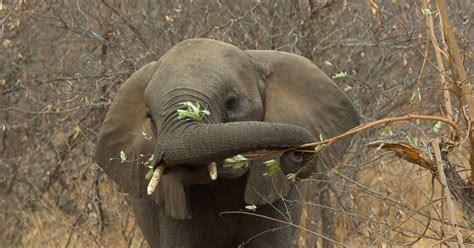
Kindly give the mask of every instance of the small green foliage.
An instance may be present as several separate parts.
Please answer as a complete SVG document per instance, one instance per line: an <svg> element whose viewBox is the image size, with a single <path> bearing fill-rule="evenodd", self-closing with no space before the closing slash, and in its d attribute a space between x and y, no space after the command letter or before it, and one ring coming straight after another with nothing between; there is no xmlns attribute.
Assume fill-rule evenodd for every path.
<svg viewBox="0 0 474 248"><path fill-rule="evenodd" d="M146 162L143 163L144 165L148 167L148 166L152 166L154 159L154 155L151 155Z"/></svg>
<svg viewBox="0 0 474 248"><path fill-rule="evenodd" d="M410 102L412 104L416 102L416 100L417 98L420 102L421 100L421 94L420 89L418 86L417 88L413 93L411 97Z"/></svg>
<svg viewBox="0 0 474 248"><path fill-rule="evenodd" d="M418 146L418 138L410 134L407 134L406 137L408 141L411 145Z"/></svg>
<svg viewBox="0 0 474 248"><path fill-rule="evenodd" d="M380 136L385 137L389 136L393 136L393 132L390 127L383 127L385 128L381 128L380 131Z"/></svg>
<svg viewBox="0 0 474 248"><path fill-rule="evenodd" d="M335 72L337 73L333 76L331 77L334 79L344 78L348 76L349 75L345 72L344 71L340 72Z"/></svg>
<svg viewBox="0 0 474 248"><path fill-rule="evenodd" d="M345 85L344 90L346 92L351 90L354 88L350 85Z"/></svg>
<svg viewBox="0 0 474 248"><path fill-rule="evenodd" d="M145 179L148 180L149 180L153 177L154 173L154 172L153 168L149 168L149 171L148 169L146 176L145 174Z"/></svg>
<svg viewBox="0 0 474 248"><path fill-rule="evenodd" d="M152 136L151 136L144 132L142 132L142 137L143 135L144 139L149 141L152 140Z"/></svg>
<svg viewBox="0 0 474 248"><path fill-rule="evenodd" d="M287 179L293 182L295 182L296 178L296 174L294 173L290 173L286 175Z"/></svg>
<svg viewBox="0 0 474 248"><path fill-rule="evenodd" d="M121 163L122 163L126 162L127 158L127 157L124 151L122 150L120 151L120 155Z"/></svg>
<svg viewBox="0 0 474 248"><path fill-rule="evenodd" d="M177 110L179 120L185 119L192 120L201 121L206 115L210 115L210 111L206 109L201 109L199 102L192 102L188 101L180 104L184 106L183 110L182 108Z"/></svg>
<svg viewBox="0 0 474 248"><path fill-rule="evenodd" d="M253 205L249 205L245 206L245 210L246 209L253 212L256 211L257 207L258 206L251 204Z"/></svg>
<svg viewBox="0 0 474 248"><path fill-rule="evenodd" d="M269 160L262 163L265 164L267 168L267 172L262 175L266 176L270 176L270 177L274 175L277 171L281 169L279 161L272 159L273 160Z"/></svg>
<svg viewBox="0 0 474 248"><path fill-rule="evenodd" d="M327 145L325 144L320 144L316 146L315 149L316 152L319 152L324 149Z"/></svg>
<svg viewBox="0 0 474 248"><path fill-rule="evenodd" d="M223 167L228 168L239 169L246 165L248 160L248 159L243 156L239 154L232 157L225 159L223 166Z"/></svg>
<svg viewBox="0 0 474 248"><path fill-rule="evenodd" d="M326 144L320 144L314 147L315 151L319 152L328 145ZM319 134L319 137L320 141L324 141L324 138L322 134Z"/></svg>
<svg viewBox="0 0 474 248"><path fill-rule="evenodd" d="M422 15L425 16L432 16L432 12L431 9L428 8L424 9L426 8L422 8L421 11Z"/></svg>
<svg viewBox="0 0 474 248"><path fill-rule="evenodd" d="M442 122L438 120L434 121L432 121L432 124L433 130L435 133L439 132L442 126Z"/></svg>
<svg viewBox="0 0 474 248"><path fill-rule="evenodd" d="M326 60L324 62L325 65L332 66L333 65L330 61Z"/></svg>
<svg viewBox="0 0 474 248"><path fill-rule="evenodd" d="M146 180L150 180L154 173L153 165L154 159L154 155L151 155L147 160L147 161L141 163L148 168L148 170L145 176L145 177ZM140 154L141 157L144 157L143 154Z"/></svg>

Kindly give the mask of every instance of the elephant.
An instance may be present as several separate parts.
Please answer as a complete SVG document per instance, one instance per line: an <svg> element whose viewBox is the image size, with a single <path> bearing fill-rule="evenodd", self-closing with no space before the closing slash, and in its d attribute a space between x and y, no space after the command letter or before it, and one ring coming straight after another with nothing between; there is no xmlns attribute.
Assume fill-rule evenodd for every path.
<svg viewBox="0 0 474 248"><path fill-rule="evenodd" d="M342 133L359 124L359 115L348 96L321 70L308 59L292 53L267 50L243 50L233 45L212 39L196 38L182 41L175 45L156 61L148 63L125 81L116 94L101 127L95 153L95 161L128 197L135 218L150 247L292 247L298 244L298 229L302 208L302 183L313 176L318 166L332 166L343 157L351 141L351 137L328 146L315 158L309 150L289 149ZM200 118L179 118L179 110L184 108L186 102L199 103L202 111L209 111ZM146 176L150 171L162 167L157 189L147 193L148 183ZM242 166L225 166L226 159L239 154L250 157ZM280 163L272 175L265 174L269 167L264 162L271 158ZM265 151L268 157L257 157Z"/></svg>

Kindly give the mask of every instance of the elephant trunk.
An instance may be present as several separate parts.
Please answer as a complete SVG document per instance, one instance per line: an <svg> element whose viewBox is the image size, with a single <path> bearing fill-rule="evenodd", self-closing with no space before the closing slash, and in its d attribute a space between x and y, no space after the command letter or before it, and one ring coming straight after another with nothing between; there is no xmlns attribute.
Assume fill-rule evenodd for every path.
<svg viewBox="0 0 474 248"><path fill-rule="evenodd" d="M200 165L215 161L219 161L237 154L257 150L287 148L296 146L314 141L314 137L305 129L301 127L289 124L251 121L244 122L234 122L214 124L191 123L181 126L179 131L172 134L159 136L157 149L161 155L161 161L169 165L185 164L192 165Z"/></svg>

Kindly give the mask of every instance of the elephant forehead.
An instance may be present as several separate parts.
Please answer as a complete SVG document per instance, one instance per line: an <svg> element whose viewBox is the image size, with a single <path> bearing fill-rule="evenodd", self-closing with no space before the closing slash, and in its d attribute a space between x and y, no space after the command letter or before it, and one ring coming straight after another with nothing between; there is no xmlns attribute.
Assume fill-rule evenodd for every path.
<svg viewBox="0 0 474 248"><path fill-rule="evenodd" d="M208 97L213 96L220 97L224 91L226 92L233 88L237 88L240 79L238 78L239 74L223 65L211 65L184 66L171 66L162 68L156 72L145 90L145 100L149 106L160 103L164 98L168 99L182 95L186 95L190 96L199 97L204 95Z"/></svg>
<svg viewBox="0 0 474 248"><path fill-rule="evenodd" d="M176 56L180 57L184 55L186 57L212 57L216 56L223 57L233 57L245 54L241 49L233 45L219 41L210 39L198 39L189 39L181 42L172 47L165 55Z"/></svg>
<svg viewBox="0 0 474 248"><path fill-rule="evenodd" d="M234 68L224 63L208 63L198 62L192 63L188 62L181 64L170 64L159 67L151 81L150 88L157 87L162 90L170 86L170 89L178 87L194 87L214 85L221 85L219 84L228 85L238 82L240 74L238 68Z"/></svg>
<svg viewBox="0 0 474 248"><path fill-rule="evenodd" d="M240 67L248 67L250 64L250 57L243 51L239 48L233 45L218 41L209 39L189 39L177 44L164 54L159 60L164 64L168 64L173 66L173 68L180 68L193 70L200 69L207 70L213 68L220 69L220 65L230 67L237 69Z"/></svg>

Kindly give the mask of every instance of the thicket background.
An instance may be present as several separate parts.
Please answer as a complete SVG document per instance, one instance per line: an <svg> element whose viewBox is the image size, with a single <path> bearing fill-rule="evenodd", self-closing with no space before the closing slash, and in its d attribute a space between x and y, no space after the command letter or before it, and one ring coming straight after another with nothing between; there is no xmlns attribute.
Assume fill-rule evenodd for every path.
<svg viewBox="0 0 474 248"><path fill-rule="evenodd" d="M135 71L148 62L156 60L173 45L187 38L204 37L225 41L244 49L273 49L301 54L311 60L331 77L344 71L348 75L334 80L351 97L361 114L363 122L410 113L439 114L442 103L439 74L432 62L424 62L424 52L428 44L425 21L420 1L399 0L383 1L277 0L238 1L228 0L184 0L172 1L106 0L96 1L74 0L56 1L0 0L0 232L1 246L124 246L141 247L146 245L129 209L126 198L91 159L101 122L119 86ZM452 236L438 184L431 182L431 173L385 152L365 148L367 143L380 137L380 129L374 129L357 135L349 157L330 174L332 199L331 208L335 216L336 230L335 239L354 246L365 245L448 244ZM471 0L446 1L451 22L454 27L468 76L472 76L474 54L473 5ZM393 133L401 137L415 137L422 143L442 134L431 132L430 123L414 123L392 126ZM460 208L458 219L466 242L472 242L472 224L465 220ZM466 177L470 170L461 166L458 171ZM317 223L306 223L316 231L321 231ZM438 24L436 7L432 6L434 21ZM428 52L428 61L435 61L433 52Z"/></svg>

